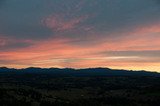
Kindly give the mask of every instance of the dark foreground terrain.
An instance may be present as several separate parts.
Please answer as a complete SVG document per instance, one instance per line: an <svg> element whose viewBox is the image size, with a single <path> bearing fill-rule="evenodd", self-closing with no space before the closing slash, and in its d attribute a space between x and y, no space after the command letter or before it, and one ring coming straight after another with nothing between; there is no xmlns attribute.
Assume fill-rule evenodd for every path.
<svg viewBox="0 0 160 106"><path fill-rule="evenodd" d="M154 73L142 71L136 72L132 71L118 70L114 70L101 68L91 69L83 69L79 70L69 69L62 69L54 68L46 69L34 68L20 69L22 70L4 68L0 68L0 106L159 106L160 100L160 73Z"/></svg>

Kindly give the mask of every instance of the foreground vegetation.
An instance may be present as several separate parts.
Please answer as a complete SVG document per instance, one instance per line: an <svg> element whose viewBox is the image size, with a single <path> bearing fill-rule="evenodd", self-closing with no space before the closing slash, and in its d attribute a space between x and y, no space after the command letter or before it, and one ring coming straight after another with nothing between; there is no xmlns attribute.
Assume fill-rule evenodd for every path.
<svg viewBox="0 0 160 106"><path fill-rule="evenodd" d="M16 72L12 73L4 72L0 72L0 102L1 106L158 106L160 99L160 77L150 76L60 76L51 74L37 73L20 74Z"/></svg>

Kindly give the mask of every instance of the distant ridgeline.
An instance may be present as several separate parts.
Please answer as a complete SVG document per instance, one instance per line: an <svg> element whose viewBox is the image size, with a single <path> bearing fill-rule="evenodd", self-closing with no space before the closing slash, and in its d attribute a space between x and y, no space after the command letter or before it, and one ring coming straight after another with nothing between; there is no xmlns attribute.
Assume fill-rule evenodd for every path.
<svg viewBox="0 0 160 106"><path fill-rule="evenodd" d="M63 69L57 68L37 68L33 67L22 69L16 69L12 68L0 67L0 75L5 74L39 74L55 76L64 76L68 77L66 76L73 77L71 76L75 77L96 76L149 76L160 77L160 73L156 72L140 71L124 70L113 69L105 68L92 68L80 69L64 68Z"/></svg>

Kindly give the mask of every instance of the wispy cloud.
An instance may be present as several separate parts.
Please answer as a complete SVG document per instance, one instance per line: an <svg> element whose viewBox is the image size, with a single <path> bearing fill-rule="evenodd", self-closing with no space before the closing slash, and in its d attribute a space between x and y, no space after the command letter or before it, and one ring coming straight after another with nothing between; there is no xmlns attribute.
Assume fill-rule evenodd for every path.
<svg viewBox="0 0 160 106"><path fill-rule="evenodd" d="M0 3L0 66L4 65L11 67L24 67L33 66L50 67L54 66L63 67L75 67L73 68L108 66L108 67L119 68L140 69L157 70L160 64L159 52L160 48L159 36L160 32L160 9L157 0L101 0L97 1L85 0L33 0L7 0L3 3L1 0Z"/></svg>
<svg viewBox="0 0 160 106"><path fill-rule="evenodd" d="M47 27L52 29L54 31L62 31L73 30L77 28L79 28L79 24L81 24L86 18L87 20L87 16L83 16L75 18L67 19L65 18L68 18L62 15L55 15L47 17L44 21L44 23Z"/></svg>

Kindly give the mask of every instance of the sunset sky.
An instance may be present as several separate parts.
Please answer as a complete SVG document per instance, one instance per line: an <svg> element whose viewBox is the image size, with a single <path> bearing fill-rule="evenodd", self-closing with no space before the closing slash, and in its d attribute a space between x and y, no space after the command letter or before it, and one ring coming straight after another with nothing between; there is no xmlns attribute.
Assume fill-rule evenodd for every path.
<svg viewBox="0 0 160 106"><path fill-rule="evenodd" d="M152 71L160 71L160 0L0 0L0 67L3 66L15 68L36 67L54 67L65 68L63 67L76 68L101 67L107 67L117 69L145 70Z"/></svg>

